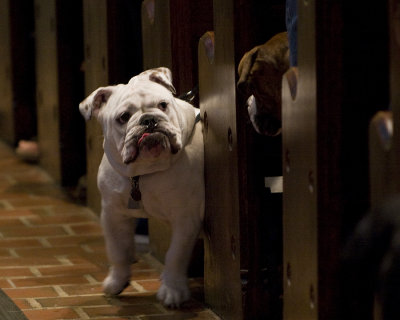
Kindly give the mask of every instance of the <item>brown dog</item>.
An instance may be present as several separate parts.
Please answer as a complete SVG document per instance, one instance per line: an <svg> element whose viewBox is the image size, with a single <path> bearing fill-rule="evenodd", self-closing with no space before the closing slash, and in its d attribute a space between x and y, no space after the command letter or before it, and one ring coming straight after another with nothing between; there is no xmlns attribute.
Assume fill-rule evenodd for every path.
<svg viewBox="0 0 400 320"><path fill-rule="evenodd" d="M276 35L264 44L256 47L251 50L244 55L239 64L238 71L240 77L237 85L239 90L244 94L249 97L247 102L250 119L256 131L261 134L270 136L274 136L279 134L281 130L281 101L282 77L289 67L289 52L287 34L285 31Z"/></svg>

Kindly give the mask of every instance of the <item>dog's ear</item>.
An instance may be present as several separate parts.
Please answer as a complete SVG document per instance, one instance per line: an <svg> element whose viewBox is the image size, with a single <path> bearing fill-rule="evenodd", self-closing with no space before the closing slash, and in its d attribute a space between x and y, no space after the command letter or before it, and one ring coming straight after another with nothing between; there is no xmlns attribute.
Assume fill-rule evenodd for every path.
<svg viewBox="0 0 400 320"><path fill-rule="evenodd" d="M149 78L150 80L162 85L172 92L174 94L176 94L176 91L172 83L172 74L170 70L170 69L163 67L162 68L158 68L153 71L155 72L150 73Z"/></svg>
<svg viewBox="0 0 400 320"><path fill-rule="evenodd" d="M247 93L249 89L250 84L248 78L259 51L260 46L258 46L245 53L240 62L238 68L239 79L237 83L237 87L241 93Z"/></svg>
<svg viewBox="0 0 400 320"><path fill-rule="evenodd" d="M79 109L85 120L89 120L92 116L98 117L97 116L101 107L106 103L113 92L112 87L100 87L92 93L83 101L79 104Z"/></svg>
<svg viewBox="0 0 400 320"><path fill-rule="evenodd" d="M172 83L172 73L170 69L165 67L161 67L157 68L151 69L145 71L141 73L136 77L132 78L129 83L130 84L134 84L137 78L146 78L163 86L173 93L175 96L176 92L176 91Z"/></svg>

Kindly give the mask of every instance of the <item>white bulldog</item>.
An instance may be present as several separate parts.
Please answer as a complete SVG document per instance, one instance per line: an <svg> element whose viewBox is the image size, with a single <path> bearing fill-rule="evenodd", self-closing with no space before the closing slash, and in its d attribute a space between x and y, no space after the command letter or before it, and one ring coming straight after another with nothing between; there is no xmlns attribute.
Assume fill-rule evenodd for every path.
<svg viewBox="0 0 400 320"><path fill-rule="evenodd" d="M129 284L131 272L131 264L135 262L134 249L135 217L151 216L169 221L173 232L170 246L165 259L165 267L161 277L162 283L157 296L166 306L177 307L190 297L187 281L187 268L193 248L201 228L204 215L204 152L202 126L195 108L187 102L174 97L175 91L170 70L166 68L149 69L134 77L126 84L98 88L78 106L87 121L94 115L102 126L104 137L104 154L98 172L98 185L102 198L101 222L104 232L108 257L111 264L110 272L103 283L104 293L114 295L121 293ZM128 210L128 202L134 209Z"/></svg>

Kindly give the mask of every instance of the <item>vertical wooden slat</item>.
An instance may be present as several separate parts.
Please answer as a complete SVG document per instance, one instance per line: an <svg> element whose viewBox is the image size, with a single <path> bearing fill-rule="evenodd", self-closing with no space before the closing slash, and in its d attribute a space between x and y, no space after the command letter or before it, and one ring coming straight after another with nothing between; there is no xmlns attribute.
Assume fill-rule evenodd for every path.
<svg viewBox="0 0 400 320"><path fill-rule="evenodd" d="M36 137L36 115L35 92L35 81L34 26L34 19L33 0L18 0L12 1L8 0L4 0L0 2L1 7L0 11L1 17L0 28L2 43L0 50L1 61L0 84L1 95L0 110L1 114L0 121L0 137L14 146L20 139L30 139Z"/></svg>
<svg viewBox="0 0 400 320"><path fill-rule="evenodd" d="M283 96L284 218L284 319L351 319L355 318L370 319L372 315L372 293L367 293L361 297L352 297L346 286L351 285L352 279L340 278L340 260L343 244L357 221L366 211L369 205L368 174L368 124L373 113L387 101L387 80L385 26L385 4L375 7L342 1L333 5L316 1L300 1L298 37L299 61L297 91L297 96L292 100L287 80L284 80ZM377 39L377 44L370 46L370 38ZM353 302L358 299L364 303ZM370 23L373 15L374 24Z"/></svg>
<svg viewBox="0 0 400 320"><path fill-rule="evenodd" d="M40 150L40 163L57 181L64 185L74 185L84 172L84 159L83 140L78 140L83 134L83 126L78 111L74 106L83 98L81 66L82 58L81 23L82 19L81 12L81 2L78 0L65 3L61 1L50 1L36 0L35 4L36 18L36 74L38 118L38 139Z"/></svg>
<svg viewBox="0 0 400 320"><path fill-rule="evenodd" d="M16 143L22 139L33 139L36 135L36 114L35 91L35 76L34 31L34 6L32 0L18 0L14 1L9 1L10 7L11 65L10 74L12 82L12 113L13 117L8 122L13 126L14 136L12 143Z"/></svg>
<svg viewBox="0 0 400 320"><path fill-rule="evenodd" d="M245 103L247 97L236 96L237 65L245 52L264 42L276 33L284 30L284 3L279 1L258 2L227 1L214 3L214 33L206 33L202 38L199 45L200 108L204 120L206 185L205 258L205 284L206 300L218 314L227 319L278 319L281 314L281 236L281 194L271 195L265 188L264 177L281 175L281 163L280 138L270 138L258 136L250 124Z"/></svg>
<svg viewBox="0 0 400 320"><path fill-rule="evenodd" d="M84 24L84 47L85 61L84 65L85 71L85 97L99 87L108 85L108 66L107 43L107 21L106 0L83 0ZM101 198L97 186L97 172L103 153L103 140L102 129L95 119L86 123L87 179L87 203L95 212L100 213L101 207Z"/></svg>
<svg viewBox="0 0 400 320"><path fill-rule="evenodd" d="M299 4L299 41L299 70L302 75L297 87L298 96L293 101L287 82L283 79L283 99L282 104L284 175L283 206L284 262L284 319L318 319L318 255L317 198L318 194L317 177L316 136L316 83L314 9L315 2L308 2L308 6Z"/></svg>
<svg viewBox="0 0 400 320"><path fill-rule="evenodd" d="M200 42L199 49L199 81L201 114L204 120L206 197L205 246L205 293L207 303L211 304L216 313L227 319L242 319L242 305L240 271L240 250L238 184L236 118L235 70L233 20L233 1L214 1L214 23L215 37L214 52L208 53L212 40L209 34L205 35Z"/></svg>
<svg viewBox="0 0 400 320"><path fill-rule="evenodd" d="M36 43L36 63L37 69L36 73L37 93L38 136L40 148L40 163L57 181L61 181L60 158L60 154L59 143L60 139L59 116L58 109L59 111L58 64L57 31L56 8L56 1L35 0L35 13L36 19L35 23Z"/></svg>
<svg viewBox="0 0 400 320"><path fill-rule="evenodd" d="M142 4L142 27L143 49L143 69L147 69L162 66L172 69L171 35L170 24L170 1L150 0L145 0Z"/></svg>
<svg viewBox="0 0 400 320"><path fill-rule="evenodd" d="M0 113L0 137L10 143L14 143L15 138L13 124L13 112L11 76L11 55L10 22L10 13L9 0L0 0L0 36L2 40L2 44L0 47Z"/></svg>
<svg viewBox="0 0 400 320"><path fill-rule="evenodd" d="M11 28L13 55L13 67L12 71L13 75L14 109L14 122L16 141L23 139L30 139L35 137L37 132L36 106L35 95L35 69L34 46L34 6L32 0L19 0L10 2L11 8Z"/></svg>
<svg viewBox="0 0 400 320"><path fill-rule="evenodd" d="M397 168L394 150L395 146L393 144L393 115L391 111L379 111L371 121L369 133L369 150L370 178L370 191L371 205L374 207L379 205L386 199L398 192L397 184L399 179L393 179L393 177L397 176Z"/></svg>

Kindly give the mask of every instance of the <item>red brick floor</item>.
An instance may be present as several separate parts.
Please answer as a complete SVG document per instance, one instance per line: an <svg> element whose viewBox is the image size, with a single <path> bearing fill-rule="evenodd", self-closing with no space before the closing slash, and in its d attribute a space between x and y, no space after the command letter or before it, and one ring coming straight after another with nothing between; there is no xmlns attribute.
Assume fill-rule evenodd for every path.
<svg viewBox="0 0 400 320"><path fill-rule="evenodd" d="M0 287L24 313L29 320L70 319L127 319L144 320L219 319L198 300L192 299L179 310L171 310L163 307L155 298L155 294L160 284L159 279L160 269L150 255L143 253L139 255L139 262L133 266L133 275L131 284L120 297L110 298L102 294L101 283L107 272L108 267L101 230L97 216L86 207L72 202L67 196L39 166L25 163L16 158L12 150L4 144L0 143ZM201 297L202 285L199 279L190 281L195 296Z"/></svg>

